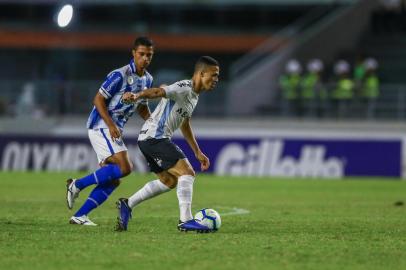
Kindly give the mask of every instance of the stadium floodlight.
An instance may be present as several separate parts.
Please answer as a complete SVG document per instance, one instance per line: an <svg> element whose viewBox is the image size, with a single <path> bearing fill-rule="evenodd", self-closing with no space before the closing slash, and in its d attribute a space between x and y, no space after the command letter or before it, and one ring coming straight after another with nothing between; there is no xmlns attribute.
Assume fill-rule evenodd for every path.
<svg viewBox="0 0 406 270"><path fill-rule="evenodd" d="M67 26L70 23L73 16L73 9L72 5L66 4L68 5L64 5L60 10L58 14L57 19L58 26L62 28Z"/></svg>

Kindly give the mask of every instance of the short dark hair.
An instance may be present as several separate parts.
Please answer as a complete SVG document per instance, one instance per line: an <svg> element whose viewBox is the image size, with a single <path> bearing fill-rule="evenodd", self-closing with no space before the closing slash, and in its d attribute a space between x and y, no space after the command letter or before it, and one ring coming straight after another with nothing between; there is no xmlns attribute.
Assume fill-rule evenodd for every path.
<svg viewBox="0 0 406 270"><path fill-rule="evenodd" d="M219 66L219 65L218 61L213 58L209 56L201 56L198 60L195 65L195 71L203 69L207 66Z"/></svg>
<svg viewBox="0 0 406 270"><path fill-rule="evenodd" d="M146 37L142 36L137 38L136 38L134 42L134 49L135 49L139 46L153 47L154 45L151 39L150 39Z"/></svg>

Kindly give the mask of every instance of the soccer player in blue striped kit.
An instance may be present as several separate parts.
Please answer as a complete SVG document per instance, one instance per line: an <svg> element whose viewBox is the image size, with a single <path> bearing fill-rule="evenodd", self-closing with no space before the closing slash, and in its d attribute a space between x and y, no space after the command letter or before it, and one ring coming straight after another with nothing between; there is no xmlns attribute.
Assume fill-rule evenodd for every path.
<svg viewBox="0 0 406 270"><path fill-rule="evenodd" d="M91 185L96 185L85 202L75 214L69 220L69 224L90 225L97 225L89 219L88 214L94 209L102 204L118 186L121 178L130 174L132 170L132 165L127 152L127 148L123 140L122 135L124 126L129 118L135 111L145 120L150 117L150 113L146 99L141 99L137 102L131 104L122 102L122 96L126 93L137 93L147 88L151 88L153 79L146 69L151 62L154 52L153 44L151 40L145 37L140 37L135 40L132 52L132 58L129 64L110 72L93 100L94 106L88 119L87 125L89 138L92 145L97 155L98 160L101 167L94 172L80 179L68 179L66 197L68 209L72 209L76 198L78 197L80 191Z"/></svg>

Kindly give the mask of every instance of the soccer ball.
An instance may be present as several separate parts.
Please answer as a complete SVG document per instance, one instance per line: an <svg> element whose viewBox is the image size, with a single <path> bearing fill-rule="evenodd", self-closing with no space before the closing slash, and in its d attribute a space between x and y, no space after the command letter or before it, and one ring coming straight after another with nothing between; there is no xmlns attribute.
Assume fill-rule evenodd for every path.
<svg viewBox="0 0 406 270"><path fill-rule="evenodd" d="M206 226L211 229L214 230L218 230L221 226L221 218L217 211L213 209L206 208L199 210L195 215L195 220L200 224Z"/></svg>

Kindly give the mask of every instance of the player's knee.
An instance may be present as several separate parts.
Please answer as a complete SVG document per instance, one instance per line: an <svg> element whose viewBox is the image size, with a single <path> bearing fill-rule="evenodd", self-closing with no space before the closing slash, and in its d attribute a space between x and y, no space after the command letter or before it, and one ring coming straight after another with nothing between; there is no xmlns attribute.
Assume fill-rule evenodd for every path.
<svg viewBox="0 0 406 270"><path fill-rule="evenodd" d="M178 171L178 175L179 177L185 175L189 175L195 177L195 171L192 169L194 168L188 167L186 168L185 168L181 170Z"/></svg>
<svg viewBox="0 0 406 270"><path fill-rule="evenodd" d="M119 165L122 175L122 176L126 176L130 174L132 172L133 166L131 162L124 162Z"/></svg>
<svg viewBox="0 0 406 270"><path fill-rule="evenodd" d="M133 163L132 162L128 162L130 163L128 164L130 173L133 171L134 167Z"/></svg>
<svg viewBox="0 0 406 270"><path fill-rule="evenodd" d="M114 185L116 187L118 187L119 186L121 182L120 179L116 179L111 182L113 186Z"/></svg>
<svg viewBox="0 0 406 270"><path fill-rule="evenodd" d="M159 179L161 180L160 181L169 188L172 189L174 189L177 185L177 178L175 177L163 177Z"/></svg>
<svg viewBox="0 0 406 270"><path fill-rule="evenodd" d="M176 179L175 181L171 181L165 184L168 188L172 189L176 188L177 184L177 183Z"/></svg>
<svg viewBox="0 0 406 270"><path fill-rule="evenodd" d="M172 189L176 188L177 184L177 182L178 182L176 177L173 178L173 180L172 178L170 182L167 186L171 189Z"/></svg>
<svg viewBox="0 0 406 270"><path fill-rule="evenodd" d="M194 177L195 177L195 171L192 169L194 168L188 167L185 171L183 175L190 175Z"/></svg>
<svg viewBox="0 0 406 270"><path fill-rule="evenodd" d="M128 176L131 172L132 171L130 167L126 167L122 169L122 175L124 176Z"/></svg>

